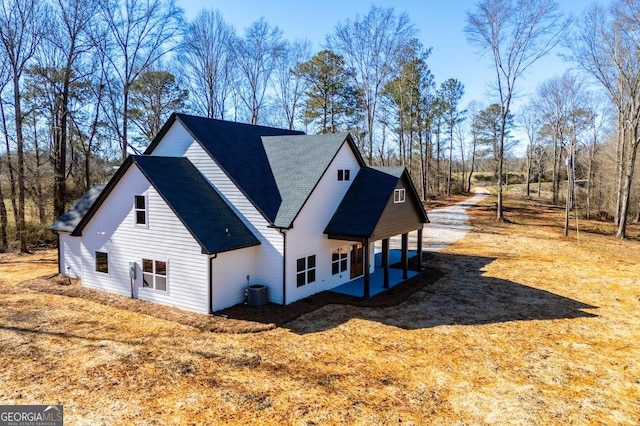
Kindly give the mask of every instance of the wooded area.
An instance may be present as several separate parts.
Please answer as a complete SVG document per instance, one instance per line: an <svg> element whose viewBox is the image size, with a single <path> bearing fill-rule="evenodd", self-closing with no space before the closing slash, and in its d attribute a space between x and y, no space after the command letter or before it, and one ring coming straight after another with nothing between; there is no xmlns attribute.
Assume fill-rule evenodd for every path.
<svg viewBox="0 0 640 426"><path fill-rule="evenodd" d="M218 11L204 9L190 22L171 0L3 0L0 18L0 110L2 141L0 152L0 251L23 250L48 239L45 228L83 193L97 183L104 183L128 154L142 151L174 110L221 119L304 130L308 133L350 131L369 165L405 165L413 177L422 198L467 191L475 183L498 186L497 219L502 219L502 186L519 182L530 197L549 197L554 204L566 203L568 213L615 221L620 239L625 237L627 223L640 215L640 198L634 195L636 157L640 140L640 51L636 43L640 32L640 0L616 0L608 7L592 5L579 18L568 20L553 0L482 0L468 13L465 31L469 42L493 59L496 76L491 97L461 106L465 83L452 78L436 79L429 67L430 48L419 43L417 29L407 14L373 6L366 14L327 24L328 35L321 51L313 52L309 40L286 40L281 30L261 18L240 33ZM526 69L562 41L570 52L574 67L582 70L542 82L525 107L513 112L512 102ZM526 155L517 156L517 144L526 144ZM514 133L526 135L526 140L516 140Z"/></svg>

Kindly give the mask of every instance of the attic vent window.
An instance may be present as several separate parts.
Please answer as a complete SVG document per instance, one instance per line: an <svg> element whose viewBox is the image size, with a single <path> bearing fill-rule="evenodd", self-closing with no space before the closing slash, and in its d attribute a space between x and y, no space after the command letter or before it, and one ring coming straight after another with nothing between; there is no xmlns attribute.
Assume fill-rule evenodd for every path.
<svg viewBox="0 0 640 426"><path fill-rule="evenodd" d="M405 201L405 189L403 188L401 189L395 189L394 192L394 203L404 203Z"/></svg>
<svg viewBox="0 0 640 426"><path fill-rule="evenodd" d="M135 224L140 225L147 226L147 209L146 196L136 195L134 198L134 202Z"/></svg>
<svg viewBox="0 0 640 426"><path fill-rule="evenodd" d="M340 181L349 181L350 179L350 170L348 169L338 169L337 174L337 180Z"/></svg>

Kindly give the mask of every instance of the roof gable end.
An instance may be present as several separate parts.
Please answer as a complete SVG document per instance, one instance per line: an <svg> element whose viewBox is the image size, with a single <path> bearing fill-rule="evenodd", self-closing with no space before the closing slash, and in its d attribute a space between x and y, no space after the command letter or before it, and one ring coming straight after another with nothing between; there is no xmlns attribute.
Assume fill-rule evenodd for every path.
<svg viewBox="0 0 640 426"><path fill-rule="evenodd" d="M272 171L282 198L282 202L273 226L284 228L290 228L302 209L342 147L347 143L360 165L363 166L363 162L353 143L351 136L347 133L310 135L300 136L285 136L263 137L263 142Z"/></svg>

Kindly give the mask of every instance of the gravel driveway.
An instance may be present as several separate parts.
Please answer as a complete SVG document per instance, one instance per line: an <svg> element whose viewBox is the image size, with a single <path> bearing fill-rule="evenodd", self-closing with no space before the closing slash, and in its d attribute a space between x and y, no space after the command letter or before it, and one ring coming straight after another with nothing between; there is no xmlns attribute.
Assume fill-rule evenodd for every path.
<svg viewBox="0 0 640 426"><path fill-rule="evenodd" d="M428 213L430 223L425 225L423 236L423 246L425 251L438 252L450 245L463 238L471 227L468 223L469 219L466 210L484 199L489 193L485 188L478 188L474 196L464 201L454 205L433 210Z"/></svg>
<svg viewBox="0 0 640 426"><path fill-rule="evenodd" d="M484 199L489 193L485 188L477 188L474 196L464 201L451 206L435 209L427 212L430 223L425 225L423 233L423 251L434 252L438 252L464 237L471 227L468 223L469 219L466 210ZM390 239L390 248L395 249L401 249L401 237L397 236ZM409 246L410 250L415 250L417 238L417 232L411 232L409 235ZM381 241L376 241L376 251L381 251Z"/></svg>

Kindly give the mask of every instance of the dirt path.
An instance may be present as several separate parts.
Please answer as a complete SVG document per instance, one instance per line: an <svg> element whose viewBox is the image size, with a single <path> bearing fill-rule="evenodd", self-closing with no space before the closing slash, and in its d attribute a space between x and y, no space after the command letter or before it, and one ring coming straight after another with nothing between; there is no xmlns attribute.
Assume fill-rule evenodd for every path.
<svg viewBox="0 0 640 426"><path fill-rule="evenodd" d="M423 235L424 251L438 252L450 245L463 238L472 227L468 224L469 218L466 212L468 209L484 199L489 193L486 189L482 188L475 189L476 195L464 201L451 206L432 210L428 214L430 223L425 226L425 230Z"/></svg>

